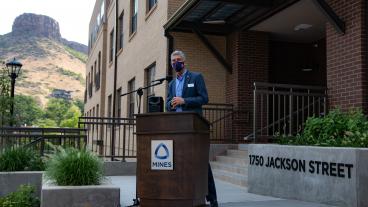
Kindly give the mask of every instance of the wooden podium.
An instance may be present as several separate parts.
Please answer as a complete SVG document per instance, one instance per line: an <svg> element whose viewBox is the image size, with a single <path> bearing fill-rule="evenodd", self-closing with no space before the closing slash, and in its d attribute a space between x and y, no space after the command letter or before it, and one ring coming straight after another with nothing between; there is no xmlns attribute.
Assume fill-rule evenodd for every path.
<svg viewBox="0 0 368 207"><path fill-rule="evenodd" d="M180 113L150 113L137 115L137 126L136 130L137 134L137 191L141 207L178 207L205 206L205 199L208 189L209 136L209 123L202 117L196 113L190 112L182 112ZM151 169L157 167L172 167L172 170L162 169ZM172 163L165 161L172 154ZM166 142L172 142L172 150ZM158 162L152 161L152 159L160 160Z"/></svg>

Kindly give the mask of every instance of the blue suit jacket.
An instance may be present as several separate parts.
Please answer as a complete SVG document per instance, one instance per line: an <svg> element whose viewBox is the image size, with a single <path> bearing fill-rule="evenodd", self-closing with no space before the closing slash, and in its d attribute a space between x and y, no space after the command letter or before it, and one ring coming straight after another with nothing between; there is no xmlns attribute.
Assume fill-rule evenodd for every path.
<svg viewBox="0 0 368 207"><path fill-rule="evenodd" d="M184 81L182 97L185 100L185 104L181 106L183 111L193 111L202 114L202 105L207 104L208 102L208 95L205 83L203 77L200 73L191 72L188 70ZM176 79L174 79L169 83L168 90L168 94L166 102L166 111L175 111L175 109L171 109L171 105L170 105L172 98L176 96ZM193 87L188 87L188 85L191 86Z"/></svg>

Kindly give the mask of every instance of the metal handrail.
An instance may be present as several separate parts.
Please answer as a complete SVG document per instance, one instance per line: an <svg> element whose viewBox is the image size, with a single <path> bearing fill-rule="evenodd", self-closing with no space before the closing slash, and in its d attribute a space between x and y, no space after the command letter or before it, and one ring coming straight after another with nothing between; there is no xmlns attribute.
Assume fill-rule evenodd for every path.
<svg viewBox="0 0 368 207"><path fill-rule="evenodd" d="M0 147L3 149L7 148L22 147L34 147L37 149L39 148L42 157L47 147L44 142L49 142L55 145L61 145L65 146L81 148L81 146L86 146L87 138L85 134L86 130L77 128L51 128L29 127L0 127L0 138L2 146ZM41 146L37 146L40 142Z"/></svg>
<svg viewBox="0 0 368 207"><path fill-rule="evenodd" d="M281 124L279 123L286 120L291 117L289 113L286 117L283 117L262 128L257 130L256 133L257 133L266 129L268 129L276 125L277 124ZM316 101L306 106L302 109L297 109L299 110L294 111L292 115L294 116L296 114L306 109L310 106L317 103L319 101ZM254 132L252 132L252 133L244 137L244 140L249 140L249 138L253 137L254 139L253 135L254 137Z"/></svg>
<svg viewBox="0 0 368 207"><path fill-rule="evenodd" d="M287 89L291 88L298 89L303 89L320 90L326 90L327 88L323 86L304 85L288 84L269 83L265 82L254 82L253 86L268 87L283 88Z"/></svg>
<svg viewBox="0 0 368 207"><path fill-rule="evenodd" d="M246 139L252 137L256 140L257 133L262 133L265 129L267 132L267 137L272 126L273 134L274 134L276 125L279 125L279 131L280 129L280 125L284 120L284 133L287 128L289 135L298 130L300 118L301 118L301 125L310 115L310 108L312 108L312 114L315 114L317 110L319 114L322 110L325 115L327 108L327 88L323 86L312 86L288 84L279 84L259 82L254 82L253 99L253 131L254 132L243 138ZM260 129L257 129L258 120L261 123ZM260 101L260 108L257 107ZM262 127L265 121L266 126ZM260 99L256 98L260 95ZM298 116L300 112L302 116ZM260 116L260 120L256 119ZM296 125L294 125L295 119L296 121ZM262 118L266 115L265 119ZM289 119L288 123L285 122ZM304 114L308 112L306 116ZM270 119L271 115L273 119Z"/></svg>

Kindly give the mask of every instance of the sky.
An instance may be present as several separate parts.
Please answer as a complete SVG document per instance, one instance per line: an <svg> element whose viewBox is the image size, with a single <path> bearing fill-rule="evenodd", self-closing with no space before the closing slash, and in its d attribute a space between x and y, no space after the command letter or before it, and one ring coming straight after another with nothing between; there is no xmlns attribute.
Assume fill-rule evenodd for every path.
<svg viewBox="0 0 368 207"><path fill-rule="evenodd" d="M70 41L75 41L87 45L88 43L88 31L89 23L93 10L95 0L0 0L1 9L0 14L0 35L2 35L11 32L13 22L16 17L24 13L32 13L45 15L50 17L59 22L60 31L63 38L65 38Z"/></svg>

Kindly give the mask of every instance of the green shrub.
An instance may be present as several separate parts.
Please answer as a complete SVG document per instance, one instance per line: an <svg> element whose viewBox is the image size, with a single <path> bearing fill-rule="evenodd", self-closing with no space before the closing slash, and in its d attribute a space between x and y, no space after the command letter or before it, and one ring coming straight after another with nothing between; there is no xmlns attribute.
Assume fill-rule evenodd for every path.
<svg viewBox="0 0 368 207"><path fill-rule="evenodd" d="M40 202L38 198L34 196L35 191L35 187L28 185L21 185L18 191L11 193L8 195L4 197L0 198L0 207L38 207L40 206Z"/></svg>
<svg viewBox="0 0 368 207"><path fill-rule="evenodd" d="M101 183L103 179L103 164L102 160L91 152L85 149L80 150L73 148L69 148L65 149L58 147L56 153L50 156L50 158L47 163L45 175L49 180L53 181L58 185L64 186L68 186L72 185L74 186L87 185L97 185Z"/></svg>
<svg viewBox="0 0 368 207"><path fill-rule="evenodd" d="M307 119L305 126L304 131L300 134L294 137L281 137L280 144L305 145L325 146L348 147L368 147L368 121L366 116L359 110L352 110L345 113L337 109L332 111L324 117L312 117Z"/></svg>
<svg viewBox="0 0 368 207"><path fill-rule="evenodd" d="M5 149L0 155L0 171L40 171L44 170L45 166L43 161L39 154L32 150L20 147L19 148L15 148Z"/></svg>

